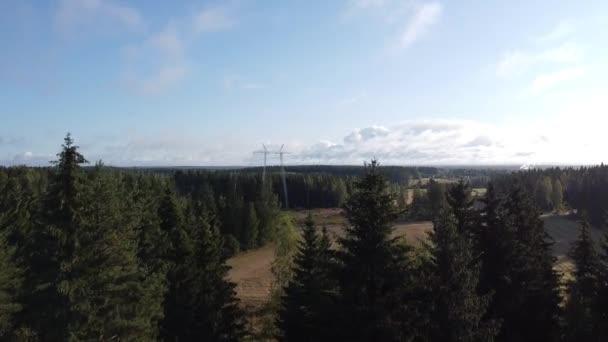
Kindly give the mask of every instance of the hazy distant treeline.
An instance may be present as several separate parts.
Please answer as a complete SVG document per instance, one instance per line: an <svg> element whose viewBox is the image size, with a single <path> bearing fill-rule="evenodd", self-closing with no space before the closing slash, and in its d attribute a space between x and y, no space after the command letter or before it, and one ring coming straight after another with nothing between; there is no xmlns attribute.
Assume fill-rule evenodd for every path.
<svg viewBox="0 0 608 342"><path fill-rule="evenodd" d="M608 217L608 166L601 165L593 167L567 168L552 168L541 170L532 170L513 173L505 176L496 177L495 182L497 189L503 189L515 182L522 184L537 206L543 211L561 211L567 209L576 209L581 216L585 216L594 224L601 227L605 224Z"/></svg>

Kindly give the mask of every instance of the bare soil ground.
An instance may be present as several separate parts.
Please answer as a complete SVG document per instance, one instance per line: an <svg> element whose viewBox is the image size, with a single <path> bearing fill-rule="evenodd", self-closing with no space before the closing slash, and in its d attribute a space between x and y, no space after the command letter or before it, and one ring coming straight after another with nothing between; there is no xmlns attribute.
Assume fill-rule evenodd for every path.
<svg viewBox="0 0 608 342"><path fill-rule="evenodd" d="M229 274L229 279L237 284L237 294L245 306L252 307L258 307L268 301L270 295L272 280L271 264L274 257L273 246L267 246L260 249L243 253L232 258L227 262L232 268ZM578 232L576 221L564 216L549 215L543 218L548 231L555 241L553 248L553 253L557 258L556 268L565 272L571 270L572 265L567 253L572 242L576 239ZM329 232L335 236L342 236L345 222L340 209L320 209L312 211L313 217L319 227L326 226ZM427 234L432 228L431 222L418 222L416 223L400 223L395 226L394 236L405 236L410 244L416 246L426 238ZM297 226L301 227L308 211L300 211L293 213ZM601 236L601 231L592 228L592 236L598 240Z"/></svg>
<svg viewBox="0 0 608 342"><path fill-rule="evenodd" d="M273 276L271 270L271 265L274 258L274 246L269 245L262 248L240 254L228 260L228 264L231 268L228 278L237 285L236 288L237 295L246 306L256 306L264 304L270 296L272 282Z"/></svg>
<svg viewBox="0 0 608 342"><path fill-rule="evenodd" d="M557 259L555 268L565 273L571 272L573 266L571 260L567 255L571 247L571 244L577 239L578 233L578 222L574 219L568 216L554 215L548 215L543 217L548 233L554 239L553 252L554 255ZM600 241L603 233L599 229L591 228L590 233L595 241Z"/></svg>

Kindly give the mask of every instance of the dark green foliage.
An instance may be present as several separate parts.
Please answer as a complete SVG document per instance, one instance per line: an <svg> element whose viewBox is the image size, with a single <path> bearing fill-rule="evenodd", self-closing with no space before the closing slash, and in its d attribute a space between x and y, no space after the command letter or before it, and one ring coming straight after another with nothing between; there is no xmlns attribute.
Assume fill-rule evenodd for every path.
<svg viewBox="0 0 608 342"><path fill-rule="evenodd" d="M390 237L392 230L392 223L398 215L393 195L387 192L387 181L381 174L376 161L372 161L367 167L365 176L355 184L355 191L345 205L345 213L349 223L346 229L346 236L340 240L341 248L338 254L340 265L338 282L340 295L339 302L340 307L339 340L358 341L403 341L410 333L404 325L403 307L402 303L407 289L407 264L405 248Z"/></svg>
<svg viewBox="0 0 608 342"><path fill-rule="evenodd" d="M80 168L85 160L68 134L53 168L0 168L0 340L47 341L92 340L241 341L245 336L244 319L232 284L226 280L228 269L224 259L240 250L255 248L274 241L278 251L273 268L281 285L275 293L284 293L278 322L282 340L325 341L410 341L491 341L495 327L500 327L496 341L608 340L608 240L595 252L585 224L571 254L576 266L573 282L568 287L564 318L559 306L561 300L550 242L536 207L546 211L571 207L587 213L595 225L606 214L608 167L520 172L500 178L489 186L483 212L474 211L470 185L464 182L449 187L433 180L418 186L410 209L415 219L436 219L429 247L412 253L406 244L391 238L392 225L405 205L404 196L397 200L392 191L407 189L409 179L442 175L475 177L470 182L478 187L480 179L492 174L462 170L380 168L375 161L365 167L295 168L287 177L291 203L298 207L344 206L349 225L334 252L326 229L319 235L309 221L296 259L292 258L297 234L291 228L291 218L279 210L280 178L270 170L265 183L257 170L229 171L176 171L122 170L105 167ZM396 184L389 184L380 173L386 171ZM352 182L364 170L363 179Z"/></svg>
<svg viewBox="0 0 608 342"><path fill-rule="evenodd" d="M161 335L165 341L238 341L244 336L243 319L234 290L234 285L225 280L228 268L225 264L225 251L222 245L222 239L216 231L216 228L209 225L211 213L205 212L205 216L198 217L189 209L185 214L172 192L168 189L159 209L162 227L168 233L171 244L167 258L169 266L169 271L167 277L168 287L164 303L164 318L161 324Z"/></svg>
<svg viewBox="0 0 608 342"><path fill-rule="evenodd" d="M429 252L431 256L429 266L430 284L432 295L430 341L491 341L498 332L497 325L492 322L483 322L489 302L489 296L478 296L477 291L479 276L479 266L474 259L472 244L466 232L459 231L459 221L450 210L444 210L434 223L434 230L430 234Z"/></svg>
<svg viewBox="0 0 608 342"><path fill-rule="evenodd" d="M83 219L76 232L77 242L71 265L72 276L60 284L62 291L67 294L70 311L68 329L70 340L97 340L101 339L136 340L150 340L156 338L156 323L160 314L141 304L146 303L150 284L141 282L142 278L137 258L137 244L134 218L125 202L118 199L125 194L119 185L120 178L112 175L94 174L82 196L83 202L88 204L82 208L80 215Z"/></svg>
<svg viewBox="0 0 608 342"><path fill-rule="evenodd" d="M284 341L330 341L331 322L330 315L333 310L334 298L332 291L335 285L330 276L331 270L330 266L331 258L329 242L326 232L321 237L317 232L311 214L308 215L303 232L303 238L299 245L293 268L294 272L293 277L284 290L279 313L278 326L281 333L279 340Z"/></svg>
<svg viewBox="0 0 608 342"><path fill-rule="evenodd" d="M225 263L225 259L222 252L222 240L215 227L210 226L203 221L198 224L195 240L195 250L191 272L194 274L195 284L192 301L193 307L193 314L192 325L185 330L183 341L241 341L245 335L244 322L244 315L239 307L239 303L234 289L235 285L225 280L229 268Z"/></svg>
<svg viewBox="0 0 608 342"><path fill-rule="evenodd" d="M580 224L578 240L574 242L569 255L575 264L574 279L569 286L569 297L566 306L566 321L567 325L566 334L566 341L600 341L596 326L597 325L594 309L598 299L599 283L600 260L595 248L594 243L589 233L589 225L585 220Z"/></svg>
<svg viewBox="0 0 608 342"><path fill-rule="evenodd" d="M595 329L596 337L600 340L608 340L608 233L606 233L601 243L599 256L600 256L599 272L598 297L593 307L594 319L596 324Z"/></svg>
<svg viewBox="0 0 608 342"><path fill-rule="evenodd" d="M427 189L427 196L429 205L430 213L430 218L433 219L437 218L441 213L442 209L446 206L446 189L444 185L438 182L433 179L430 179Z"/></svg>
<svg viewBox="0 0 608 342"><path fill-rule="evenodd" d="M604 222L604 216L608 208L608 166L602 165L593 167L569 168L562 169L558 168L540 169L514 173L507 176L497 177L494 181L499 192L508 192L510 185L516 183L521 184L526 193L534 199L534 205L545 211L561 210L571 208L577 210L579 214L586 213L589 221L595 226L601 226Z"/></svg>
<svg viewBox="0 0 608 342"><path fill-rule="evenodd" d="M454 216L457 230L459 234L467 238L471 238L475 232L477 223L476 220L477 215L473 208L473 199L471 193L471 189L468 183L461 179L458 183L450 188L447 195L447 202Z"/></svg>
<svg viewBox="0 0 608 342"><path fill-rule="evenodd" d="M258 219L256 212L255 205L252 201L247 204L247 213L245 219L244 229L242 229L241 243L244 249L252 249L258 246L258 239L260 222Z"/></svg>
<svg viewBox="0 0 608 342"><path fill-rule="evenodd" d="M479 234L483 264L480 290L493 294L488 317L503 324L497 341L555 341L559 339L560 303L558 276L553 268L554 259L550 252L551 243L537 212L520 188L514 187L504 202L497 198L493 189L490 189L482 227Z"/></svg>
<svg viewBox="0 0 608 342"><path fill-rule="evenodd" d="M82 174L79 164L86 162L68 134L56 161L49 182L48 188L42 199L40 212L36 214L35 225L24 240L22 258L26 271L24 282L23 317L22 325L29 328L43 340L67 340L69 335L68 329L71 312L68 295L69 290L66 285L73 281L76 275L73 268L74 254L78 244L76 232L82 220L80 213L82 206Z"/></svg>
<svg viewBox="0 0 608 342"><path fill-rule="evenodd" d="M167 281L167 291L165 295L163 306L164 310L164 317L160 324L160 334L164 341L178 341L193 323L193 316L194 304L192 303L196 286L195 276L192 271L193 267L194 242L186 226L182 208L179 203L174 192L169 188L167 188L158 208L158 214L162 231L167 235L169 244L166 255L164 257L168 266Z"/></svg>
<svg viewBox="0 0 608 342"><path fill-rule="evenodd" d="M6 240L5 233L0 233L0 340L9 340L12 336L16 328L16 316L21 310L21 306L18 295L21 288L22 275L22 271L17 265L15 261L15 248L8 245Z"/></svg>
<svg viewBox="0 0 608 342"><path fill-rule="evenodd" d="M259 197L256 199L255 204L256 213L258 220L258 246L264 245L274 239L277 220L279 216L279 203L276 195L273 193L271 188L267 185L261 184L259 191Z"/></svg>

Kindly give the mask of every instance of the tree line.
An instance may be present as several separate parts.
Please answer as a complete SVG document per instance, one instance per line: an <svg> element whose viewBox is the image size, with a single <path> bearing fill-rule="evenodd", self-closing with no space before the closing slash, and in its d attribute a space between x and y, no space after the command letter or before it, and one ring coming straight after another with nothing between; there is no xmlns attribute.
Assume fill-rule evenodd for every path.
<svg viewBox="0 0 608 342"><path fill-rule="evenodd" d="M233 284L225 280L228 270L225 261L228 255L226 236L220 233L227 225L222 221L223 209L212 197L191 198L179 194L170 178L164 176L135 174L107 168L100 163L85 170L82 166L87 162L68 134L52 168L9 168L0 170L0 312L0 341L240 341L246 336L244 316L236 297ZM255 204L261 213L257 225L262 233L278 213L276 197L264 195L264 189ZM262 243L272 237L256 237L255 244Z"/></svg>
<svg viewBox="0 0 608 342"><path fill-rule="evenodd" d="M568 209L574 209L582 216L586 216L594 225L601 226L605 223L608 212L608 166L602 164L598 166L574 168L558 168L538 169L522 172L518 172L497 177L493 181L498 189L508 188L509 184L516 182L520 183L531 196L535 205L544 211L562 211Z"/></svg>
<svg viewBox="0 0 608 342"><path fill-rule="evenodd" d="M475 206L468 182L446 185L430 181L426 192L429 214L435 226L427 241L420 249L392 236L392 225L403 213L397 193L401 188L383 175L384 170L374 161L364 167L362 175L347 182L341 201L348 223L344 234L335 241L325 232L321 234L310 217L303 228L298 251L292 259L287 241L294 241L289 220L280 211L279 198L273 190L274 175L265 180L255 173L185 170L167 174L106 168L101 162L85 169L86 160L68 134L52 168L1 168L0 178L0 340L27 341L79 341L102 340L131 341L242 341L249 338L244 314L227 275L226 259L238 250L254 248L276 240L278 257L273 266L282 277L273 338L283 341L599 341L608 340L608 238L598 246L590 239L588 223L581 221L579 237L570 253L575 265L571 280L565 283L553 267L552 242L539 216L536 193L530 191L530 184L546 177L541 172L517 173L489 184L481 209ZM573 172L565 181L569 206L592 199L595 190L585 188L603 184L605 166ZM309 176L316 188L333 190L333 176L298 175L304 184Z"/></svg>
<svg viewBox="0 0 608 342"><path fill-rule="evenodd" d="M554 268L555 259L550 252L552 244L534 203L520 183L513 182L508 190L499 192L490 184L481 210L474 209L470 186L463 181L448 188L445 200L433 222L434 228L422 248L412 248L405 241L392 237L392 224L399 214L395 196L376 164L372 162L368 167L365 176L355 184L355 191L343 207L348 223L345 236L338 239L336 247L331 247L325 234L319 234L311 218L307 220L293 268L293 277L285 287L277 320L279 341L606 341L608 333L608 234L598 250L589 235L587 222L581 221L579 236L570 253L575 265L572 280L564 283Z"/></svg>

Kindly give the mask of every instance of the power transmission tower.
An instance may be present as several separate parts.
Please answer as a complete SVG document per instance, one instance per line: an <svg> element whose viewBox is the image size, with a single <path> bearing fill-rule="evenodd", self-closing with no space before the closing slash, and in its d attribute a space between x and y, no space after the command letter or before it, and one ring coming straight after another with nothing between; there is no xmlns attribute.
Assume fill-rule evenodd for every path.
<svg viewBox="0 0 608 342"><path fill-rule="evenodd" d="M265 180L266 171L267 161L267 157L269 153L267 148L264 143L263 145L262 143L263 149L264 150L255 151L252 153L256 154L263 154L264 159L263 160L263 165L262 184L263 184Z"/></svg>
<svg viewBox="0 0 608 342"><path fill-rule="evenodd" d="M284 157L283 159L284 154L288 153L290 152L287 152L283 151L284 145L281 145L281 147L278 153L280 157L280 162L282 174L282 180L284 192L285 206L285 208L289 208L288 194L286 182L286 173L284 165Z"/></svg>
<svg viewBox="0 0 608 342"><path fill-rule="evenodd" d="M263 154L264 158L263 170L262 179L262 183L264 183L266 174L267 158L269 154L278 155L280 160L280 164L284 196L284 204L285 208L289 208L288 193L286 182L286 173L284 165L284 155L291 152L284 151L284 143L278 151L269 151L265 144L263 144L263 150L254 151L253 154Z"/></svg>

